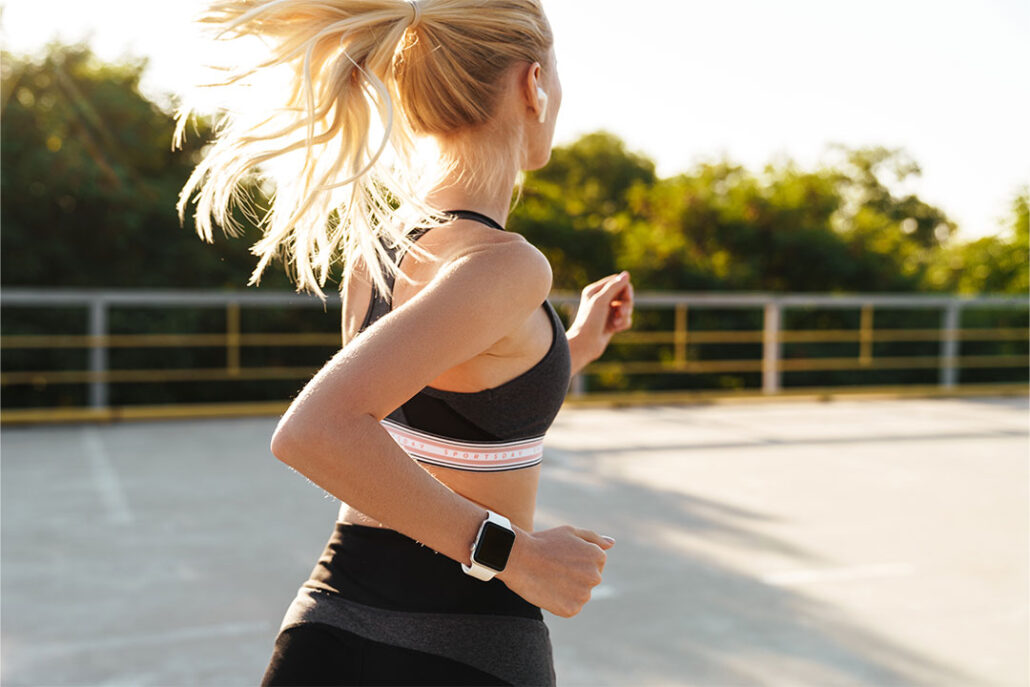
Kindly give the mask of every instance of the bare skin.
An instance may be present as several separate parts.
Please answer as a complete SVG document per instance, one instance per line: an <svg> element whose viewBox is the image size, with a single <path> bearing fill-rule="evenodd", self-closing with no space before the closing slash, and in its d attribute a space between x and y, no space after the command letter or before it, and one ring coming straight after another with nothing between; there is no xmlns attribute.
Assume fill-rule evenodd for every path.
<svg viewBox="0 0 1030 687"><path fill-rule="evenodd" d="M425 386L455 391L476 391L501 384L530 368L543 357L551 343L551 325L541 305L550 292L552 276L547 259L523 237L464 219L432 230L418 242L432 257L426 261L407 254L400 266L411 279L396 280L391 312L355 337L371 295L366 275L357 275L343 307L343 348L304 388L281 419L272 440L272 453L347 504L343 521L395 529L460 562L469 564L471 545L488 508L509 517L517 534L508 565L496 577L526 600L565 618L577 614L590 597L590 589L600 583L606 553L615 543L593 531L566 525L538 532L532 529L540 467L496 473L471 472L416 463L395 442L378 422ZM523 144L522 169L535 169L547 163L560 91L552 50L546 71L539 63L515 65L499 111ZM584 288L580 309L568 334L574 372L602 353L611 335L630 326L633 290L626 274L611 275ZM460 175L445 181L427 198L435 207L476 210L504 225L515 175L496 180L494 189L463 186ZM440 141L489 156L497 145L496 129L486 133L466 132L462 141ZM542 104L536 94L539 86L548 94L551 116L539 123Z"/></svg>
<svg viewBox="0 0 1030 687"><path fill-rule="evenodd" d="M542 359L550 347L552 334L549 314L539 308L515 330L479 355L439 375L428 385L434 388L462 392L472 392L497 386L519 375ZM491 473L470 471L419 463L421 467L454 491L478 504L502 514L527 531L533 531L533 517L541 466ZM418 240L420 245L441 258L435 265L410 254L404 256L400 265L417 285L412 285L401 279L396 280L392 306L397 309L410 300L460 245L484 243L503 243L515 240L523 241L522 237L502 234L495 229L470 220L459 220L449 225L435 228ZM371 286L360 277L355 279L344 307L344 345L353 338L365 314L371 294ZM341 521L376 527L386 526L352 507L341 508Z"/></svg>

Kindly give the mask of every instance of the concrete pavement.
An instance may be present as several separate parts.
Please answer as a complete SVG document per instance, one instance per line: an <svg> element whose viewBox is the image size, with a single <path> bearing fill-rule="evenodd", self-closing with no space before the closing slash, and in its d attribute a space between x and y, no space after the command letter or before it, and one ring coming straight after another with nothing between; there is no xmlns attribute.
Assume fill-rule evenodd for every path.
<svg viewBox="0 0 1030 687"><path fill-rule="evenodd" d="M536 529L570 523L616 537L601 584L581 614L567 619L547 613L560 685L1027 685L1028 676L1028 399L999 397L658 406L617 409L563 409L547 437ZM261 678L281 616L329 537L339 503L268 453L275 417L6 428L0 434L2 683L10 685L255 685Z"/></svg>

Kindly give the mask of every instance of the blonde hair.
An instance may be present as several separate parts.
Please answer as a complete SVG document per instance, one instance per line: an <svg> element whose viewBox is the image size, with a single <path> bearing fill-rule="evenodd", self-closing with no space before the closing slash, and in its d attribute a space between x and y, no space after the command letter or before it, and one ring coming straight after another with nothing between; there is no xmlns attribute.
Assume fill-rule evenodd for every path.
<svg viewBox="0 0 1030 687"><path fill-rule="evenodd" d="M272 43L270 56L253 67L236 72L213 87L230 87L286 67L291 81L280 104L226 112L215 125L213 141L181 191L177 208L182 222L187 204L196 197L195 223L198 235L212 243L212 219L235 236L243 229L232 213L235 206L262 229L263 237L250 248L260 259L247 285L257 284L268 262L282 250L287 269L292 259L297 290L311 289L325 302L321 286L338 255L344 266L343 285L360 258L382 294L388 292L378 264L398 275L382 244L419 251L405 233L413 220L432 225L447 219L423 200L428 183L457 166L457 159L436 158L436 167L427 167L419 153L419 136L446 138L472 126L491 130L505 71L518 61L542 62L554 39L539 0L420 0L417 7L405 0L225 0L211 3L200 20L219 28L219 37L254 36ZM478 165L470 173L484 177L516 162L518 141L512 141L513 152L506 160L475 163L479 157L463 150L458 158ZM264 214L241 189L248 183L264 184L271 202ZM179 107L173 146L181 146L192 106ZM279 91L268 87L258 93L274 98ZM373 126L381 128L381 139L374 138Z"/></svg>

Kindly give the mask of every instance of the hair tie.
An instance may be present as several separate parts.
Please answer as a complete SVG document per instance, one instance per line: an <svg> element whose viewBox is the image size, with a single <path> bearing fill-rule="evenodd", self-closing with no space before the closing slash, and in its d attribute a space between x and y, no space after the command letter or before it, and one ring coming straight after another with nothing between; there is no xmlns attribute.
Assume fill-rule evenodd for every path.
<svg viewBox="0 0 1030 687"><path fill-rule="evenodd" d="M422 8L419 0L407 0L413 11L412 19L408 27L410 29L416 28L420 23L422 19Z"/></svg>

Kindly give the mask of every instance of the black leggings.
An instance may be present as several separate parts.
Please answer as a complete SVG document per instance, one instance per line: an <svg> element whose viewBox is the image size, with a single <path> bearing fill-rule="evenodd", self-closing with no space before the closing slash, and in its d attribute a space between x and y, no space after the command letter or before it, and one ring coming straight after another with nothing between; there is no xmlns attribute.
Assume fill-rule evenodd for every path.
<svg viewBox="0 0 1030 687"><path fill-rule="evenodd" d="M288 627L278 634L271 659L260 686L343 685L508 685L512 684L490 674L458 661L424 652L373 641L332 625L316 622L309 622ZM365 665L374 666L374 677L366 677Z"/></svg>
<svg viewBox="0 0 1030 687"><path fill-rule="evenodd" d="M284 614L262 685L529 685L554 687L556 682L549 633L540 608L519 596L497 578L484 582L463 573L460 563L394 530L337 522L320 558Z"/></svg>

